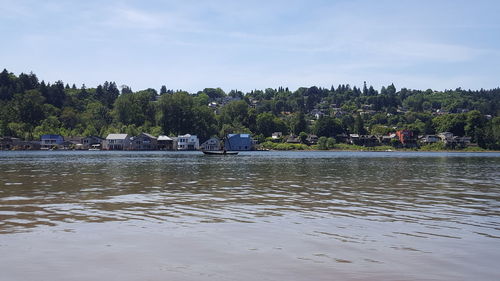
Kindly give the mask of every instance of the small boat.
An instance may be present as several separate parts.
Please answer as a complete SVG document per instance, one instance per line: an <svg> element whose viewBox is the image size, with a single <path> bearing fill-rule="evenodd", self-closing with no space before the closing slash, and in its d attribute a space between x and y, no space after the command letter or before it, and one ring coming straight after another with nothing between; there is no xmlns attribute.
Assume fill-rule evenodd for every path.
<svg viewBox="0 0 500 281"><path fill-rule="evenodd" d="M204 154L209 155L236 155L239 153L236 151L227 151L221 150L223 151L202 151Z"/></svg>
<svg viewBox="0 0 500 281"><path fill-rule="evenodd" d="M94 144L90 146L92 147L87 150L91 151L100 151L101 149L101 148L100 144Z"/></svg>

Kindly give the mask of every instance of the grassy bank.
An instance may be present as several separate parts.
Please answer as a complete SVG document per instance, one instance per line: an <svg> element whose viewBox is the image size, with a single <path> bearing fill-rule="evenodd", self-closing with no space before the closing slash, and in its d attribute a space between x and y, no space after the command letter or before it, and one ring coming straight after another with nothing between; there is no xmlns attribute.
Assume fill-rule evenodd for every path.
<svg viewBox="0 0 500 281"><path fill-rule="evenodd" d="M350 144L338 143L328 149L322 149L317 145L308 146L304 144L276 143L268 141L259 145L263 149L286 151L292 150L305 151L314 151L318 150L329 151L420 151L443 152L495 152L478 147L469 147L461 149L450 149L445 147L444 144L435 144L423 146L419 148L396 148L392 146L378 146L368 147Z"/></svg>

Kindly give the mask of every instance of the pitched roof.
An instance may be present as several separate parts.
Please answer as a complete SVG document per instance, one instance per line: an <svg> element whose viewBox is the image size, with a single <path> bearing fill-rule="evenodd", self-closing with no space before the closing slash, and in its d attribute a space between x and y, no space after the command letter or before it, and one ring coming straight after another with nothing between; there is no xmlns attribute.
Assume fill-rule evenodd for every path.
<svg viewBox="0 0 500 281"><path fill-rule="evenodd" d="M160 135L158 138L159 141L170 141L174 139L164 135Z"/></svg>
<svg viewBox="0 0 500 281"><path fill-rule="evenodd" d="M126 139L128 135L129 134L109 134L106 138L107 140L112 139Z"/></svg>
<svg viewBox="0 0 500 281"><path fill-rule="evenodd" d="M142 135L144 135L148 137L149 138L153 139L157 139L157 138L147 133L142 133Z"/></svg>
<svg viewBox="0 0 500 281"><path fill-rule="evenodd" d="M183 135L180 135L177 137L182 138L188 138L192 136L193 135L187 134ZM194 137L196 137L195 134Z"/></svg>

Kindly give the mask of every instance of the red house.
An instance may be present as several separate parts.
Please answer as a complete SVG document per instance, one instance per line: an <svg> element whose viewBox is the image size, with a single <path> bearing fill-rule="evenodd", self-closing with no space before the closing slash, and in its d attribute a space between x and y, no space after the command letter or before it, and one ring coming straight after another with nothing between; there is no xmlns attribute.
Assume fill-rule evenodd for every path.
<svg viewBox="0 0 500 281"><path fill-rule="evenodd" d="M399 141L404 145L412 145L416 143L416 139L414 135L413 131L407 130L400 130L396 132L396 135Z"/></svg>

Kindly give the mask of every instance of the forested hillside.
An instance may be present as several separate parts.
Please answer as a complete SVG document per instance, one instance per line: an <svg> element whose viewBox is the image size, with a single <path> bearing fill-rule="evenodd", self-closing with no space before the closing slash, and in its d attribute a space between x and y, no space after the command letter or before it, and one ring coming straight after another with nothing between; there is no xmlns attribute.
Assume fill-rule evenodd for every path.
<svg viewBox="0 0 500 281"><path fill-rule="evenodd" d="M175 135L188 133L197 134L202 141L214 135L222 136L228 133L252 133L257 139L263 140L277 130L286 134L314 133L319 136L333 137L350 133L384 135L399 129L409 129L418 134L432 134L447 131L459 136L470 136L481 148L500 149L500 88L485 90L468 90L458 89L445 91L398 89L392 84L377 90L365 84L361 88L344 85L328 88L300 88L292 91L287 88L256 90L246 93L234 90L227 93L220 89L208 88L196 93L169 90L163 85L159 92L152 88L133 92L128 86L118 86L113 82L105 82L95 88L65 84L62 80L51 84L39 80L34 73L16 75L4 69L0 74L0 136L13 136L28 140L39 139L42 134L60 134L64 136L89 135L105 136L109 133L121 132L134 135L145 132L155 135L164 134Z"/></svg>

